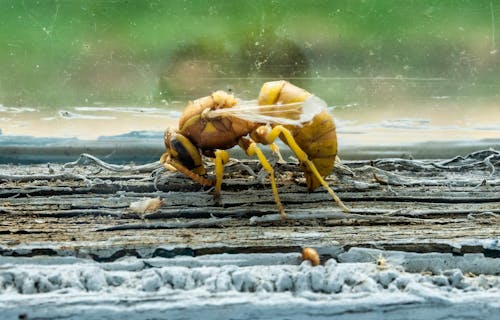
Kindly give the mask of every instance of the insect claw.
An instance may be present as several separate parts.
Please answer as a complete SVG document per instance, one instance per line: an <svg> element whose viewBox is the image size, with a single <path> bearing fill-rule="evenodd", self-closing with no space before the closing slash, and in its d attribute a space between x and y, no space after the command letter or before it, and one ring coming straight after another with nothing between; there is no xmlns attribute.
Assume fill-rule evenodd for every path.
<svg viewBox="0 0 500 320"><path fill-rule="evenodd" d="M280 205L282 204L278 205L278 207L280 215L280 219L282 220L286 220L287 218L287 216L282 205Z"/></svg>
<svg viewBox="0 0 500 320"><path fill-rule="evenodd" d="M220 194L219 195L215 194L214 197L214 202L216 206L222 206Z"/></svg>

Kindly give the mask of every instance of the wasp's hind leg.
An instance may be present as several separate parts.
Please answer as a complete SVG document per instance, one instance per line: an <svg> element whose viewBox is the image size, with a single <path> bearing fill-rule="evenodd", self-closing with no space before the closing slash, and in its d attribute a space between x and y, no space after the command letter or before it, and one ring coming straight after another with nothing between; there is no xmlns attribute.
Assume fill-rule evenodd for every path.
<svg viewBox="0 0 500 320"><path fill-rule="evenodd" d="M262 151L255 142L244 138L240 138L239 145L242 149L244 149L248 156L258 155L257 156L263 167L269 174L274 198L280 214L281 219L286 219L286 215L284 211L284 208L279 197L279 196L275 180L274 170L266 158Z"/></svg>
<svg viewBox="0 0 500 320"><path fill-rule="evenodd" d="M300 161L305 164L332 197L339 207L345 212L350 212L349 208L346 207L338 196L334 192L319 173L316 167L313 162L309 159L308 155L304 152L296 142L293 136L290 131L281 125L277 125L269 132L267 128L263 126L256 129L257 135L263 139L264 143L272 144L279 136L283 137L285 141Z"/></svg>

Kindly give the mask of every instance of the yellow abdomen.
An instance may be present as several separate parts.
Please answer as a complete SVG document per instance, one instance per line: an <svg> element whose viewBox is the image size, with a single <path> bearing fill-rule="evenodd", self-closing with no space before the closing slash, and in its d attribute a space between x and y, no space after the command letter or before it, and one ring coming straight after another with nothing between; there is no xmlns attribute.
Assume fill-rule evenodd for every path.
<svg viewBox="0 0 500 320"><path fill-rule="evenodd" d="M315 165L322 177L329 175L332 171L337 153L337 145L336 128L332 116L325 110L314 117L312 121L308 123L303 127L293 131L294 137L297 143ZM320 185L320 181L317 180L305 165L301 165L303 171L304 171L307 184L309 191L312 191Z"/></svg>
<svg viewBox="0 0 500 320"><path fill-rule="evenodd" d="M309 158L314 164L322 177L329 175L332 171L337 153L337 144L336 129L333 118L326 109L314 117L311 121L305 124L301 127L295 126L284 126L292 133L294 138L301 149L307 154ZM276 81L268 82L263 85L259 97L259 105L265 105L282 103L282 104L305 101L311 94L307 91L301 88L295 86L286 81ZM301 164L301 167L304 172L307 184L308 190L312 191L320 185L320 183L305 165Z"/></svg>

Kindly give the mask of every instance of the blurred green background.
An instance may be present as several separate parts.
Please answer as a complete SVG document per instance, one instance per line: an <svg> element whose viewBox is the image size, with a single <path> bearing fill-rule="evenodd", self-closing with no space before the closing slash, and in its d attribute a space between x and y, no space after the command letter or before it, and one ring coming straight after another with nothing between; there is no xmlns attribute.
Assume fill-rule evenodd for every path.
<svg viewBox="0 0 500 320"><path fill-rule="evenodd" d="M255 98L263 81L284 78L308 89L334 105L344 107L354 104L394 104L411 100L412 104L440 99L476 104L498 101L500 84L500 55L497 42L500 35L500 2L479 0L337 1L243 1L205 0L183 1L43 0L0 0L0 104L6 106L32 106L42 109L81 105L130 105L153 106L196 98L217 89L231 90L244 98Z"/></svg>

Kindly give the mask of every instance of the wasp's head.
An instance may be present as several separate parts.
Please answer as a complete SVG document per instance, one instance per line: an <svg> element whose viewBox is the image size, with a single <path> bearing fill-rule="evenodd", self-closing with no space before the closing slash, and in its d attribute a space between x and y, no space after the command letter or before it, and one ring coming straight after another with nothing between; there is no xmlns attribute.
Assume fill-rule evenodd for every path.
<svg viewBox="0 0 500 320"><path fill-rule="evenodd" d="M166 150L167 159L165 160L168 162L174 162L181 165L186 168L200 175L204 175L206 173L202 161L201 155L199 150L188 138L181 134L171 129L167 129L165 133L164 139Z"/></svg>

